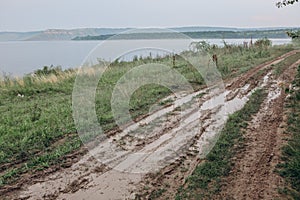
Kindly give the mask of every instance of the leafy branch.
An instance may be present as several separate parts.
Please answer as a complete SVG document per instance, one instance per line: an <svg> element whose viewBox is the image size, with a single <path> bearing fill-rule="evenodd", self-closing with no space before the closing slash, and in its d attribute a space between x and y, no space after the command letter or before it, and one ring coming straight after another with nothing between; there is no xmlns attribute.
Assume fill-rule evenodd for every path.
<svg viewBox="0 0 300 200"><path fill-rule="evenodd" d="M289 5L293 5L295 3L299 1L297 0L282 0L284 1L277 2L276 5L278 8Z"/></svg>

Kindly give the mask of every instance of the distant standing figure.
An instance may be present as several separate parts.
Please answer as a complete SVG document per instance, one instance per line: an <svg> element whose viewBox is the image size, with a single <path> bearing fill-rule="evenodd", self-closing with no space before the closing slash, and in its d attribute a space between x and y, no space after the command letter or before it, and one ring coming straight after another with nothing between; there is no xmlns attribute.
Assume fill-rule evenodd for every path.
<svg viewBox="0 0 300 200"><path fill-rule="evenodd" d="M218 65L218 59L216 54L213 54L212 58L214 63L216 64L217 67Z"/></svg>
<svg viewBox="0 0 300 200"><path fill-rule="evenodd" d="M173 59L173 63L172 61L173 67L175 67L176 61L176 55L173 55L172 57Z"/></svg>
<svg viewBox="0 0 300 200"><path fill-rule="evenodd" d="M253 46L253 41L251 36L250 44L250 48L254 47Z"/></svg>
<svg viewBox="0 0 300 200"><path fill-rule="evenodd" d="M243 44L244 48L248 48L248 42L244 41Z"/></svg>

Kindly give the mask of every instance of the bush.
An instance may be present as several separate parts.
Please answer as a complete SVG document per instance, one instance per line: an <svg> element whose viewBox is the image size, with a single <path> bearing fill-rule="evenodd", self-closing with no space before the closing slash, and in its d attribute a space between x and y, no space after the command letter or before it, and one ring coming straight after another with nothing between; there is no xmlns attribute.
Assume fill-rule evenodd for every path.
<svg viewBox="0 0 300 200"><path fill-rule="evenodd" d="M290 31L292 32L287 32L287 35L293 39L300 39L300 31Z"/></svg>
<svg viewBox="0 0 300 200"><path fill-rule="evenodd" d="M272 44L271 40L270 40L266 38L262 38L264 39L259 39L253 44L257 47L262 48L267 48L271 46L272 46Z"/></svg>
<svg viewBox="0 0 300 200"><path fill-rule="evenodd" d="M208 42L204 41L201 41L197 42L193 42L190 44L190 48L194 49L198 52L200 51L204 51L206 52L210 50L211 48L211 46ZM217 45L214 45L214 49L215 47Z"/></svg>
<svg viewBox="0 0 300 200"><path fill-rule="evenodd" d="M34 70L34 74L39 76L48 75L52 74L57 75L62 72L62 70L61 66L56 66L55 68L52 64L50 67L46 66L45 66L41 69L39 69L35 71Z"/></svg>

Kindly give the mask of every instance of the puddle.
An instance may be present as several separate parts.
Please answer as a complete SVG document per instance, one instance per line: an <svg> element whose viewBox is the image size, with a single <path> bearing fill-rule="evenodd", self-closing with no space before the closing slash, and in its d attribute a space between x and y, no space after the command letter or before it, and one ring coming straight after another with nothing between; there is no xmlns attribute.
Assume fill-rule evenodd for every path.
<svg viewBox="0 0 300 200"><path fill-rule="evenodd" d="M267 84L269 80L272 73L271 71L267 73L263 78L263 82L261 86L261 87L265 87Z"/></svg>

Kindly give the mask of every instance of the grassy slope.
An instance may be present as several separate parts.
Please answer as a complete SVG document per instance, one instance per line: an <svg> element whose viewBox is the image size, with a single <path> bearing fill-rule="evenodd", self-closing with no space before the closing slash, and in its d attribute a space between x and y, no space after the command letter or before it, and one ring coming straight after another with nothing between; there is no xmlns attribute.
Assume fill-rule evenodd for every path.
<svg viewBox="0 0 300 200"><path fill-rule="evenodd" d="M283 149L283 164L278 165L280 175L285 178L288 184L286 187L281 190L281 192L294 199L300 199L300 90L299 92L300 84L300 65L298 68L298 73L293 83L293 85L299 90L293 91L291 99L288 105L290 111L288 119L288 123L287 134L289 134L290 138L287 145Z"/></svg>
<svg viewBox="0 0 300 200"><path fill-rule="evenodd" d="M79 149L82 144L76 132L72 116L71 103L71 97L75 78L75 74L63 72L55 76L50 75L33 78L25 77L24 80L12 80L7 77L0 84L0 185L2 186L18 180L23 173L46 169L55 164L62 164L66 161L64 156ZM222 48L216 50L219 56L220 66L225 66L227 71L220 69L224 77L228 77L233 72L245 71L251 67L291 50L291 47L264 49L254 49L250 50L237 47L235 47L229 50ZM106 71L97 88L96 109L98 120L105 129L107 131L115 127L110 106L110 100L112 91L114 86L120 77L135 66L141 64L154 61L150 59L144 59L133 62L125 63L115 63ZM171 92L167 89L156 85L148 86L138 89L130 99L131 113L134 118L148 112L149 107L163 97ZM196 73L194 69L182 60L176 61L176 69L190 80L196 88L203 84L202 78ZM171 65L172 61L166 57L155 61L165 64ZM25 96L20 98L18 94Z"/></svg>
<svg viewBox="0 0 300 200"><path fill-rule="evenodd" d="M221 73L222 73L224 77L230 77L237 76L247 71L253 67L270 59L279 56L283 53L280 49L282 50L281 47L276 47L269 49L263 49L263 48L258 51L254 49L247 49L246 51L241 47L240 47L233 51L230 49L225 49L225 51L220 49L214 50L212 50L212 53L214 53L218 55L219 63L219 69Z"/></svg>

